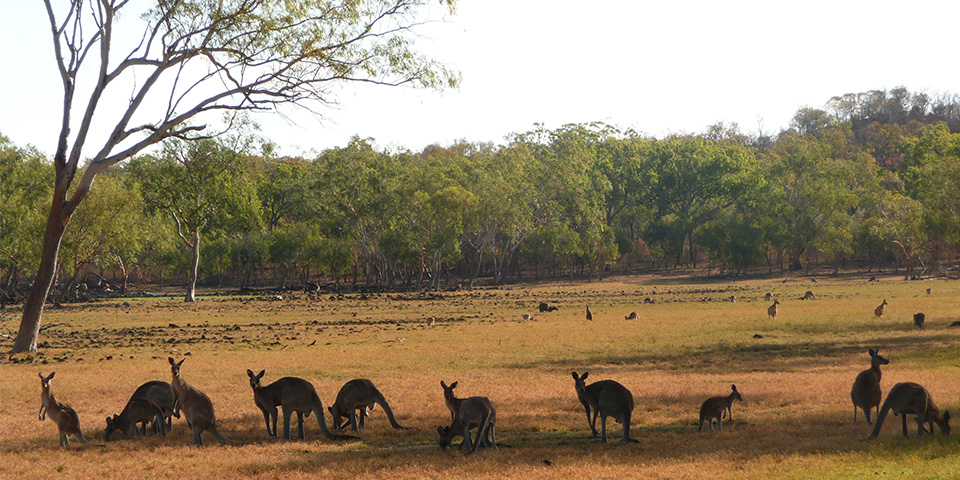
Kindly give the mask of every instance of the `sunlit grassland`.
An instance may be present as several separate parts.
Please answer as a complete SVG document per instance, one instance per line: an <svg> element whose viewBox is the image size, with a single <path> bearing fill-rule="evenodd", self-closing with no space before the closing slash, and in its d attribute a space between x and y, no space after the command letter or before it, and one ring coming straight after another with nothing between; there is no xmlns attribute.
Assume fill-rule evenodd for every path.
<svg viewBox="0 0 960 480"><path fill-rule="evenodd" d="M4 478L71 476L79 478L153 477L192 478L474 478L643 478L946 478L960 471L957 438L900 438L900 418L888 417L879 441L862 440L872 431L862 421L854 426L849 391L855 374L870 365L866 347L877 347L892 362L884 368L883 391L899 381L916 381L930 389L939 406L955 412L960 402L960 330L946 327L959 318L960 281L907 282L889 277L876 282L850 277L787 280L709 281L682 278L624 277L602 282L543 284L428 295L413 294L289 296L280 301L254 298L205 299L190 305L171 299L130 300L130 306L106 302L46 311L43 356L28 364L3 360L0 370L0 474ZM212 397L221 433L247 445L222 447L206 435L207 447L193 448L184 421L176 421L169 436L110 441L106 447L58 448L54 423L36 420L40 404L38 372L58 371L52 387L58 398L77 409L87 438L101 444L105 417L119 412L134 389L146 380L171 379L166 357L185 358L183 378ZM313 415L307 421L305 442L269 439L247 381L247 369L266 369L265 384L283 376L300 376L313 382L326 406L347 379L368 377L381 389L406 430L392 430L379 407L368 420L362 443L322 440ZM465 456L436 447L436 426L450 423L438 381L460 381L459 396L486 395L497 403L500 450ZM631 389L637 402L631 430L639 445L600 445L590 441L584 413L576 398L570 371L590 371L590 381L613 378ZM734 423L720 432L696 433L697 411L704 398L727 393L734 382L746 400L733 406ZM782 301L778 320L767 318L766 291ZM0 329L14 332L18 316L6 311ZM890 302L884 319L876 319L871 312L885 298ZM924 329L914 328L911 314L923 311L928 319ZM561 307L554 313L536 312L540 300ZM807 289L817 294L816 301L798 301ZM595 321L584 320L584 306L591 305ZM429 314L441 319L433 328L424 323ZM623 320L630 311L638 311L639 321ZM619 439L619 425L611 421L612 438ZM534 321L520 322L521 313L532 313Z"/></svg>

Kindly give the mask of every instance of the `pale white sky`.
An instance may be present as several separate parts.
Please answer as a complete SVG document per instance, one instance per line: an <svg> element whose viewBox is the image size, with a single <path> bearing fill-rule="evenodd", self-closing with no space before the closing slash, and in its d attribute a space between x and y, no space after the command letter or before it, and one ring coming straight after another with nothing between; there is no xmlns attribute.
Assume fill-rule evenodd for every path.
<svg viewBox="0 0 960 480"><path fill-rule="evenodd" d="M286 116L260 115L256 119L284 155L345 145L353 134L376 139L378 145L419 150L432 143L446 145L458 140L502 142L506 134L530 130L537 121L552 129L567 123L601 121L659 137L672 132L699 132L716 121L737 122L744 131L755 132L760 118L767 133L783 129L800 106L821 107L832 95L905 86L912 91L960 92L960 62L955 60L960 2L920 0L914 2L821 0L790 2L771 0L640 1L618 0L460 0L456 17L423 29L423 48L464 75L461 88L441 93L405 88L346 86L339 89L340 106L325 111L323 120L296 109L285 109ZM43 2L4 0L0 10L0 43L3 47L3 70L0 76L0 131L19 145L33 144L48 154L54 152L61 98Z"/></svg>

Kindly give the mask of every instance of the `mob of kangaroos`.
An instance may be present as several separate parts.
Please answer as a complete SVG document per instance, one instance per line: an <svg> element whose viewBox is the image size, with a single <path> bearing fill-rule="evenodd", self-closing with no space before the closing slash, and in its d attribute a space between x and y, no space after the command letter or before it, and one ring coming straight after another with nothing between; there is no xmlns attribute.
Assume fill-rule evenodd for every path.
<svg viewBox="0 0 960 480"><path fill-rule="evenodd" d="M329 439L358 439L358 437L333 434L326 426L323 405L313 385L309 382L303 379L295 377L283 377L264 387L260 384L266 370L262 370L257 374L248 368L247 372L254 395L254 402L261 411L263 415L268 435L273 437L277 436L278 411L277 406L281 406L283 411L283 439L290 439L290 422L293 412L297 414L298 439L304 439L304 417L314 413L322 434Z"/></svg>

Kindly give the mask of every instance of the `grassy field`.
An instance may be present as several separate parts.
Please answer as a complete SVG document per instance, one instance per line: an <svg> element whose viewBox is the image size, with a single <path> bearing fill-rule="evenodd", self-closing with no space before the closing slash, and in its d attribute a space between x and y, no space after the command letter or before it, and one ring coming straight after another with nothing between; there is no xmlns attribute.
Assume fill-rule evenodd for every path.
<svg viewBox="0 0 960 480"><path fill-rule="evenodd" d="M20 478L414 478L950 478L960 473L958 439L938 435L917 439L911 418L911 439L900 437L900 419L888 416L879 440L866 441L872 427L852 423L851 385L858 372L869 367L868 347L877 347L891 363L883 368L883 391L904 380L926 385L942 410L960 407L960 330L946 327L959 318L960 281L909 282L887 277L871 283L860 277L703 281L684 278L624 277L598 283L563 283L439 294L326 295L317 297L203 299L192 305L169 299L142 299L69 306L46 312L41 356L2 357L0 376L0 478ZM190 447L191 435L182 419L166 437L154 436L60 449L53 421L39 421L39 372L57 371L52 392L77 410L87 439L103 443L104 418L120 411L135 388L146 380L171 380L167 356L183 359L183 379L208 394L216 407L220 433L246 446L220 446L207 434L204 448ZM322 438L313 415L308 419L305 442L269 439L248 383L246 369L265 370L264 384L283 376L300 376L314 383L325 405L330 405L341 385L352 378L369 378L378 386L407 430L392 430L379 407L368 419L361 441L334 442ZM499 449L466 456L438 448L436 426L450 424L439 381L459 381L459 396L486 395L497 404ZM640 444L594 444L570 372L590 371L588 382L614 378L632 391L635 399L632 433ZM728 394L734 382L746 400L733 406L734 422L722 431L696 432L698 408L706 397ZM781 301L779 319L767 319L766 291ZM18 313L3 312L0 332L15 333ZM889 303L885 318L875 319L872 311L885 297ZM928 319L924 329L914 328L911 314L923 311ZM535 312L541 300L561 307L554 313ZM815 291L818 300L798 301L806 290ZM595 321L584 321L584 306L592 308ZM619 440L621 426L611 421L613 439ZM441 320L431 328L423 321L430 314ZM638 311L639 320L623 320L630 311ZM534 321L521 322L521 313L532 313Z"/></svg>

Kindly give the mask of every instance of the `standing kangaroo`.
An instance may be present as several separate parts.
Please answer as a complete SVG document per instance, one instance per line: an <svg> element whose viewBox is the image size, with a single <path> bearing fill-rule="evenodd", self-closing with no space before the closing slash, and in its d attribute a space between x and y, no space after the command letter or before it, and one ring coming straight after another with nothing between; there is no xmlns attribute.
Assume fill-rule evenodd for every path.
<svg viewBox="0 0 960 480"><path fill-rule="evenodd" d="M199 446L203 444L202 433L208 431L221 443L236 443L224 437L217 431L215 414L212 402L207 395L187 383L182 379L180 370L185 359L176 363L172 357L167 357L171 367L172 380L171 385L177 397L174 411L182 410L186 419L193 432L193 444Z"/></svg>
<svg viewBox="0 0 960 480"><path fill-rule="evenodd" d="M442 379L440 383L444 391L445 404L450 411L452 421L456 418L457 411L461 403L465 399L460 399L456 398L453 389L457 387L458 383L457 380L448 386Z"/></svg>
<svg viewBox="0 0 960 480"><path fill-rule="evenodd" d="M590 308L589 305L586 308L586 316L585 314L586 320L591 321L593 320L593 316Z"/></svg>
<svg viewBox="0 0 960 480"><path fill-rule="evenodd" d="M942 414L933 401L932 396L925 388L918 384L909 382L895 384L889 392L885 401L879 413L873 432L868 438L872 439L878 436L883 422L889 410L895 415L900 415L902 420L902 432L904 437L908 437L906 414L913 414L917 416L918 430L918 437L926 433L933 434L934 423L938 426L944 435L949 435L950 431L949 421L951 416L947 410ZM924 427L924 423L929 423L929 433Z"/></svg>
<svg viewBox="0 0 960 480"><path fill-rule="evenodd" d="M768 316L773 319L776 319L778 315L778 305L781 303L777 300L774 300L774 303L770 306L768 308Z"/></svg>
<svg viewBox="0 0 960 480"><path fill-rule="evenodd" d="M728 396L723 396L711 397L704 401L700 408L698 432L702 431L705 421L709 421L709 426L712 431L713 429L714 420L716 420L719 429L722 430L722 417L727 413L728 420L732 422L732 405L735 400L743 402L743 398L738 391L735 385L731 385L732 391Z"/></svg>
<svg viewBox="0 0 960 480"><path fill-rule="evenodd" d="M887 301L885 298L882 303L874 310L874 313L875 317L880 318L884 316L885 310L885 306L888 305Z"/></svg>
<svg viewBox="0 0 960 480"><path fill-rule="evenodd" d="M152 422L154 431L165 436L166 432L164 416L164 412L153 400L146 398L133 398L126 405L121 413L112 417L106 417L105 439L109 440L112 433L116 431L121 431L126 437L132 437L136 428L138 423Z"/></svg>
<svg viewBox="0 0 960 480"><path fill-rule="evenodd" d="M277 437L278 405L282 406L283 414L284 439L290 439L290 421L292 413L297 412L298 438L304 439L304 417L309 416L311 412L315 414L321 431L326 438L333 439L357 439L357 437L333 434L326 426L323 405L313 385L309 382L303 379L295 377L284 377L264 387L260 384L265 370L255 374L249 368L247 371L253 391L255 404L262 411L268 434L273 437Z"/></svg>
<svg viewBox="0 0 960 480"><path fill-rule="evenodd" d="M69 445L69 441L68 436L72 435L81 443L86 444L87 442L83 436L80 427L78 415L72 407L58 401L54 395L50 392L50 381L56 376L54 371L49 376L45 377L40 372L39 375L41 382L41 405L38 416L39 420L44 420L48 414L51 420L57 425L59 434L60 446L65 447Z"/></svg>
<svg viewBox="0 0 960 480"><path fill-rule="evenodd" d="M881 375L880 365L888 365L890 361L878 354L878 349L868 349L871 359L871 368L863 371L858 374L853 384L851 391L851 399L854 406L854 421L856 424L857 418L857 408L863 409L867 424L872 424L871 417L871 411L874 407L879 409L882 392L880 387Z"/></svg>
<svg viewBox="0 0 960 480"><path fill-rule="evenodd" d="M598 436L595 424L598 414L601 418L601 430L600 443L607 443L606 426L606 417L612 417L623 425L623 442L639 443L636 439L631 439L629 433L631 417L634 406L634 400L631 392L616 381L610 380L603 380L585 386L585 380L590 373L586 372L580 377L576 372L572 372L578 397L585 410L588 422L590 425L593 439Z"/></svg>
<svg viewBox="0 0 960 480"><path fill-rule="evenodd" d="M438 426L438 432L440 436L439 445L444 449L449 446L455 436L462 436L464 440L461 444L460 448L472 453L481 446L496 448L495 432L496 412L495 404L486 397L473 396L461 400L452 423L449 427ZM472 428L477 428L476 441L471 441L470 432Z"/></svg>
<svg viewBox="0 0 960 480"><path fill-rule="evenodd" d="M373 409L376 404L380 404L387 416L393 428L398 429L404 428L396 421L391 408L379 390L368 379L355 379L346 383L340 390L333 405L328 408L333 418L334 427L340 430L347 424L341 425L339 423L341 418L348 417L352 430L357 431L363 427L363 415L361 415L359 426L357 419L357 410L368 408Z"/></svg>

